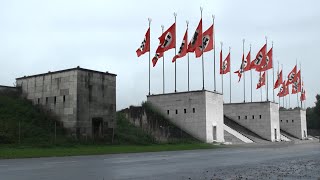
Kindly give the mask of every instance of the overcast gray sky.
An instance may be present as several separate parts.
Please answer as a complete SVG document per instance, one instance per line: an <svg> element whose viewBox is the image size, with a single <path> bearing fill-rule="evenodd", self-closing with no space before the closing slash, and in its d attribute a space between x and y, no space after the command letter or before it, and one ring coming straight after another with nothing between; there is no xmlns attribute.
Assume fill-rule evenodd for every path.
<svg viewBox="0 0 320 180"><path fill-rule="evenodd" d="M303 1L299 0L270 0L266 1L258 0L254 1L246 0L239 1L225 0L179 0L175 1L163 0L159 1L143 0L136 1L122 0L12 0L8 1L0 1L0 85L13 85L16 77L41 73L79 66L95 70L111 72L117 74L117 110L133 105L137 105L146 100L146 96L148 92L148 54L137 58L135 51L140 45L148 26L147 17L152 18L151 33L151 51L153 55L158 43L158 38L161 34L161 24L168 28L174 21L173 13L177 12L177 46L180 46L186 26L185 20L189 20L189 37L191 37L200 19L200 12L199 7L203 6L203 30L207 29L212 23L212 14L216 15L215 26L217 49L216 47L217 73L219 66L220 41L224 44L224 56L227 55L228 47L231 46L232 71L236 71L240 67L242 52L242 39L246 38L245 47L246 54L251 43L253 57L265 42L265 36L268 36L268 48L274 41L274 58L276 70L278 60L284 67L284 72L286 76L294 66L297 58L302 65L302 73L307 91L307 106L313 105L315 94L320 92L319 73L320 63L318 59L320 40L320 1L314 0ZM190 54L190 81L192 90L202 89L201 59L195 59L194 54ZM175 50L169 50L165 55L166 92L174 92L174 66L171 62ZM187 58L182 58L177 60L177 91L187 91ZM155 94L162 93L162 59L158 65L151 69L151 93ZM205 88L213 91L213 51L204 54L205 62ZM237 83L237 75L232 73L232 98L234 102L243 101L243 83ZM229 74L225 78L225 101L229 102ZM250 97L250 89L249 72L246 76L247 88L247 101ZM221 92L221 77L217 74L217 90ZM260 100L260 91L253 90L254 100ZM291 95L291 105L296 107L297 101L296 95ZM256 86L258 74L254 72L253 85ZM269 72L269 84L272 84L272 76ZM270 86L270 96L272 100L272 91Z"/></svg>

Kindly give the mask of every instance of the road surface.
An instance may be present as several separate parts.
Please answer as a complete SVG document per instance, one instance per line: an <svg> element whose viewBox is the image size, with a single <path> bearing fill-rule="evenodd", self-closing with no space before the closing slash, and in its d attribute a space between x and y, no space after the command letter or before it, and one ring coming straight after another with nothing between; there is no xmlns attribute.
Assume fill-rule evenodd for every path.
<svg viewBox="0 0 320 180"><path fill-rule="evenodd" d="M204 150L179 151L169 152L145 153L89 156L20 159L6 160L0 160L0 180L34 180L38 179L45 180L78 180L137 179L163 179L167 180L174 179L267 179L316 179L320 178L320 143L307 143L295 145L280 144L261 146L245 146Z"/></svg>

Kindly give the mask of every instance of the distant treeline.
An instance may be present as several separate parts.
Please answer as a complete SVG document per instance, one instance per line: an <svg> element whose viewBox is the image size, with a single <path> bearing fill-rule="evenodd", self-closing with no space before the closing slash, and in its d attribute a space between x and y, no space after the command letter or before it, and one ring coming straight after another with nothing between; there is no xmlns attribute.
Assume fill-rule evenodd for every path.
<svg viewBox="0 0 320 180"><path fill-rule="evenodd" d="M316 94L316 99L315 106L310 108L309 106L306 111L307 115L306 119L307 117L307 123L308 129L320 129L320 94L318 94L317 96Z"/></svg>

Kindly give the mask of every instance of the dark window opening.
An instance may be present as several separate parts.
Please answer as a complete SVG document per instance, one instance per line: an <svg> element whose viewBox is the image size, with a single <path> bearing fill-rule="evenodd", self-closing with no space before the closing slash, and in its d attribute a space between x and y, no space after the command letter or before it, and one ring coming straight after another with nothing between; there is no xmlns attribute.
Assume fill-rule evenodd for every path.
<svg viewBox="0 0 320 180"><path fill-rule="evenodd" d="M184 111L185 115L187 111L186 110L185 108Z"/></svg>
<svg viewBox="0 0 320 180"><path fill-rule="evenodd" d="M195 113L195 108L193 108L193 113Z"/></svg>
<svg viewBox="0 0 320 180"><path fill-rule="evenodd" d="M67 101L66 100L65 94L63 97L63 102Z"/></svg>
<svg viewBox="0 0 320 180"><path fill-rule="evenodd" d="M259 115L260 120L262 117L262 115Z"/></svg>
<svg viewBox="0 0 320 180"><path fill-rule="evenodd" d="M37 99L37 104L40 104L40 98Z"/></svg>
<svg viewBox="0 0 320 180"><path fill-rule="evenodd" d="M294 123L294 120L292 120L292 123Z"/></svg>
<svg viewBox="0 0 320 180"><path fill-rule="evenodd" d="M288 120L285 121L288 123Z"/></svg>
<svg viewBox="0 0 320 180"><path fill-rule="evenodd" d="M46 104L48 104L48 97L46 97Z"/></svg>
<svg viewBox="0 0 320 180"><path fill-rule="evenodd" d="M239 121L240 120L240 116L238 116Z"/></svg>
<svg viewBox="0 0 320 180"><path fill-rule="evenodd" d="M178 114L178 110L176 110L176 114Z"/></svg>
<svg viewBox="0 0 320 180"><path fill-rule="evenodd" d="M245 119L247 119L247 116L245 116Z"/></svg>
<svg viewBox="0 0 320 180"><path fill-rule="evenodd" d="M255 118L253 114L252 117L253 120Z"/></svg>
<svg viewBox="0 0 320 180"><path fill-rule="evenodd" d="M167 110L167 114L169 115L169 110Z"/></svg>
<svg viewBox="0 0 320 180"><path fill-rule="evenodd" d="M283 122L283 120L280 121Z"/></svg>
<svg viewBox="0 0 320 180"><path fill-rule="evenodd" d="M54 104L56 104L56 95L54 98Z"/></svg>

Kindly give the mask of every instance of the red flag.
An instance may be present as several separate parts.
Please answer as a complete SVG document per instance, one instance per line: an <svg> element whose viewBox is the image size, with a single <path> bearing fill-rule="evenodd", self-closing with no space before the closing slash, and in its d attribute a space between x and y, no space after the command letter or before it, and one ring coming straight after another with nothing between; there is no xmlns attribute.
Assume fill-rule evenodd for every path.
<svg viewBox="0 0 320 180"><path fill-rule="evenodd" d="M179 51L177 55L173 57L172 62L175 62L177 58L179 58L184 57L187 53L187 43L188 37L188 33L187 31L189 30L186 30L183 40L180 47Z"/></svg>
<svg viewBox="0 0 320 180"><path fill-rule="evenodd" d="M277 96L282 97L283 97L289 94L289 90L287 84L286 86L286 81L283 81L280 89L278 94L277 95Z"/></svg>
<svg viewBox="0 0 320 180"><path fill-rule="evenodd" d="M263 62L266 60L264 60L266 57L266 43L259 51L256 56L255 60L253 60L250 64L250 69L255 69L260 67L264 65Z"/></svg>
<svg viewBox="0 0 320 180"><path fill-rule="evenodd" d="M229 72L230 72L230 51L229 53L224 61L222 63L222 50L220 53L220 74L225 74Z"/></svg>
<svg viewBox="0 0 320 180"><path fill-rule="evenodd" d="M301 92L301 75L300 70L299 70L294 79L292 85L292 94L297 94L295 93Z"/></svg>
<svg viewBox="0 0 320 180"><path fill-rule="evenodd" d="M154 68L159 58L163 57L163 53L156 53L152 60L153 66Z"/></svg>
<svg viewBox="0 0 320 180"><path fill-rule="evenodd" d="M156 51L158 53L162 53L170 49L175 48L176 44L175 45L176 36L175 38L176 30L176 25L175 23L169 28L158 38L160 42L158 47Z"/></svg>
<svg viewBox="0 0 320 180"><path fill-rule="evenodd" d="M194 52L196 48L200 46L202 43L201 34L202 36L202 19L201 19L195 32L189 44L188 43L188 48L187 52Z"/></svg>
<svg viewBox="0 0 320 180"><path fill-rule="evenodd" d="M266 77L265 76L265 72L263 72L262 76L260 72L260 74L259 81L257 85L256 89L258 89L265 85Z"/></svg>
<svg viewBox="0 0 320 180"><path fill-rule="evenodd" d="M214 30L213 25L209 27L202 35L202 39L203 45L201 45L195 49L196 58L200 57L202 54L202 47L204 47L203 50L203 52L207 52L212 50L213 49L214 41L213 32Z"/></svg>
<svg viewBox="0 0 320 180"><path fill-rule="evenodd" d="M280 86L283 81L282 75L282 71L281 69L280 74L278 71L277 77L276 84L275 82L274 89L275 89L279 87L280 87Z"/></svg>
<svg viewBox="0 0 320 180"><path fill-rule="evenodd" d="M145 53L150 51L150 28L149 28L146 33L144 39L141 44L139 48L136 51L138 57L139 57Z"/></svg>
<svg viewBox="0 0 320 180"><path fill-rule="evenodd" d="M305 101L306 99L306 92L304 87L302 87L301 96L300 97L300 101Z"/></svg>
<svg viewBox="0 0 320 180"><path fill-rule="evenodd" d="M251 59L251 51L249 51L246 57L246 59L244 59L244 69L243 67L244 71L244 72L248 71L252 68L250 67Z"/></svg>
<svg viewBox="0 0 320 180"><path fill-rule="evenodd" d="M267 55L264 62L261 63L265 65L256 68L257 71L259 72L266 71L273 68L273 64L272 60L273 62L272 56L273 52L273 48L271 48L267 54Z"/></svg>
<svg viewBox="0 0 320 180"><path fill-rule="evenodd" d="M242 62L239 70L234 72L235 73L237 74L239 78L238 82L240 82L242 75L242 74L244 71L244 61L245 63L244 57L244 53L242 57Z"/></svg>
<svg viewBox="0 0 320 180"><path fill-rule="evenodd" d="M297 73L297 67L296 65L288 75L288 79L286 85L292 84L295 76Z"/></svg>

